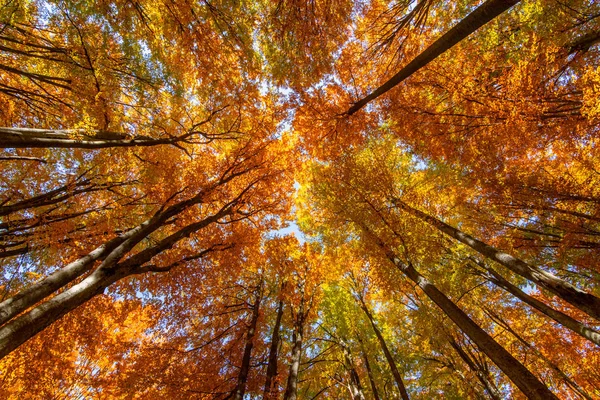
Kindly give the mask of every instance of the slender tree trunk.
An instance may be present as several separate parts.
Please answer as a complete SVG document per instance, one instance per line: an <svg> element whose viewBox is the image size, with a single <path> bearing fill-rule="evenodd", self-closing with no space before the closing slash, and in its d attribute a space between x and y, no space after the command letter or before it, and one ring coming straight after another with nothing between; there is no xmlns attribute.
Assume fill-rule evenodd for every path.
<svg viewBox="0 0 600 400"><path fill-rule="evenodd" d="M373 395L374 400L380 400L379 392L378 391L372 370L370 364L367 354L363 346L362 350L362 354L366 369Z"/></svg>
<svg viewBox="0 0 600 400"><path fill-rule="evenodd" d="M24 246L13 248L14 249L0 251L0 259L11 257L28 253L30 249L28 245L24 245ZM8 246L10 247L14 247L19 245L12 244Z"/></svg>
<svg viewBox="0 0 600 400"><path fill-rule="evenodd" d="M113 283L133 273L133 271L124 269L116 270L97 269L82 281L23 315L0 328L0 359L4 357L26 341L66 314L97 295L103 293L104 289Z"/></svg>
<svg viewBox="0 0 600 400"><path fill-rule="evenodd" d="M339 339L338 343L342 349L344 356L345 364L350 376L348 386L351 396L353 400L365 400L364 391L358 374L354 365L350 350L344 341L345 340Z"/></svg>
<svg viewBox="0 0 600 400"><path fill-rule="evenodd" d="M596 29L592 31L578 37L574 40L563 46L568 49L570 54L580 51L584 52L589 50L589 48L596 44L600 41L600 30L596 28Z"/></svg>
<svg viewBox="0 0 600 400"><path fill-rule="evenodd" d="M508 377L528 398L536 400L547 400L551 399L558 400L556 396L525 367L480 327L463 311L451 300L426 279L410 264L403 263L385 243L365 226L361 225L370 238L380 247L387 257L401 272L418 285L429 298L473 341Z"/></svg>
<svg viewBox="0 0 600 400"><path fill-rule="evenodd" d="M495 400L502 400L502 396L495 385L490 381L487 372L478 367L476 364L462 348L453 338L449 338L450 345L454 348L461 358L467 365L476 375L490 396Z"/></svg>
<svg viewBox="0 0 600 400"><path fill-rule="evenodd" d="M116 183L96 183L89 179L85 179L81 176L74 181L60 187L35 196L18 201L8 205L4 205L0 206L0 216L4 216L13 213L29 209L57 204L81 194L87 194L112 189L118 187L127 185L127 183L118 182Z"/></svg>
<svg viewBox="0 0 600 400"><path fill-rule="evenodd" d="M558 398L526 368L474 322L467 315L439 290L422 276L411 266L400 263L396 258L394 262L402 272L419 286L428 296L432 300L440 307L449 318L498 366L525 395L532 399L546 400Z"/></svg>
<svg viewBox="0 0 600 400"><path fill-rule="evenodd" d="M455 228L410 206L398 199L393 199L393 203L401 209L418 218L470 247L486 257L499 263L514 272L544 288L551 292L580 310L597 319L600 320L600 298L579 289L567 282L552 274L530 265L519 259L514 257L470 236Z"/></svg>
<svg viewBox="0 0 600 400"><path fill-rule="evenodd" d="M158 223L164 215L153 217L127 233L132 234L108 253L99 267L82 281L24 314L10 321L0 329L0 359L71 310L86 302L113 283L129 275L151 271L158 272L169 271L172 266L161 268L155 268L151 266L141 267L156 255L173 245L183 238L217 221L230 211L226 208L221 210L217 214L183 228L160 241L155 245L137 253L120 263L119 262L132 248L150 233L158 228ZM39 291L23 298L21 302L17 302L21 308L25 303L31 302L34 297L48 290L44 285L39 285ZM209 248L201 255L213 250Z"/></svg>
<svg viewBox="0 0 600 400"><path fill-rule="evenodd" d="M444 312L487 356L498 366L525 395L532 399L546 400L551 399L557 399L555 395L526 368L474 322L459 308L455 304L433 285L422 276L412 267L408 265L404 265L396 260L394 262L405 275L415 282Z"/></svg>
<svg viewBox="0 0 600 400"><path fill-rule="evenodd" d="M286 390L283 399L286 400L297 400L298 380L298 375L301 359L305 318L304 303L304 299L302 299L299 306L299 309L297 313L293 336L293 346L291 354L291 361L287 383Z"/></svg>
<svg viewBox="0 0 600 400"><path fill-rule="evenodd" d="M4 324L16 315L24 311L35 304L89 271L93 267L94 262L105 257L136 231L132 230L125 234L111 240L91 252L85 256L73 262L62 268L45 278L0 303L0 325Z"/></svg>
<svg viewBox="0 0 600 400"><path fill-rule="evenodd" d="M0 303L0 325L6 322L19 313L32 306L52 293L70 283L90 270L96 260L104 260L98 269L112 269L119 260L147 236L161 227L168 220L182 211L201 201L206 193L201 192L192 198L182 201L160 210L147 220L116 238L110 240L87 255L71 263L47 277L18 293L14 296ZM148 248L131 257L126 267L136 268L176 242L186 236L218 220L232 211L231 206L226 206L214 215L196 223L190 225L161 241L161 245Z"/></svg>
<svg viewBox="0 0 600 400"><path fill-rule="evenodd" d="M217 250L221 244L214 245L191 257L186 257L168 266L145 265L155 256L172 247L181 240L235 212L237 207L242 203L245 195L258 181L251 182L233 199L224 204L219 211L199 221L191 223L160 240L155 244L136 253L121 261L136 245L149 235L166 224L174 217L183 211L202 201L208 193L251 170L236 171L235 164L213 184L191 197L168 206L163 206L150 218L126 233L109 241L81 259L34 285L30 288L3 302L0 311L3 320L8 322L0 328L0 359L68 312L89 300L113 283L129 275L151 272L165 272L186 261L200 258L209 252ZM50 288L63 287L91 269L91 264L98 259L103 259L102 263L91 273L85 279L16 318L10 319L49 295Z"/></svg>
<svg viewBox="0 0 600 400"><path fill-rule="evenodd" d="M348 388L351 394L352 400L365 400L364 392L361 385L359 377L355 369L353 368L349 371L350 375L350 379L348 384Z"/></svg>
<svg viewBox="0 0 600 400"><path fill-rule="evenodd" d="M388 363L402 399L405 400L410 400L404 384L401 376L394 359L380 331L375 322L373 317L364 300L360 294L358 294L359 304L362 309L368 318L374 331Z"/></svg>
<svg viewBox="0 0 600 400"><path fill-rule="evenodd" d="M507 291L524 302L560 324L570 330L595 344L600 346L600 334L596 331L567 315L549 306L537 299L527 294L504 278L492 268L488 267L484 264L474 260L480 266L492 275L487 277L491 282Z"/></svg>
<svg viewBox="0 0 600 400"><path fill-rule="evenodd" d="M283 301L280 300L278 306L276 319L271 338L271 342L267 367L263 398L267 400L272 398L275 395L273 386L275 378L277 377L278 361L278 354L280 339L280 327L283 314Z"/></svg>
<svg viewBox="0 0 600 400"><path fill-rule="evenodd" d="M252 313L250 322L246 336L245 345L240 372L238 376L238 381L232 398L235 400L243 400L246 388L247 381L250 369L251 355L254 343L254 337L256 333L257 321L258 321L260 304L262 300L262 281L257 289L256 297L252 309Z"/></svg>
<svg viewBox="0 0 600 400"><path fill-rule="evenodd" d="M426 49L385 83L364 98L354 103L345 114L351 115L355 113L367 104L396 86L404 80L468 36L487 23L520 1L521 0L488 0L472 12Z"/></svg>
<svg viewBox="0 0 600 400"><path fill-rule="evenodd" d="M510 325L497 314L486 308L484 310L488 316L494 320L497 324L505 329L515 337L523 346L532 351L563 379L569 386L585 399L589 400L593 400L591 396L586 392L563 371L542 353L523 338L509 326Z"/></svg>

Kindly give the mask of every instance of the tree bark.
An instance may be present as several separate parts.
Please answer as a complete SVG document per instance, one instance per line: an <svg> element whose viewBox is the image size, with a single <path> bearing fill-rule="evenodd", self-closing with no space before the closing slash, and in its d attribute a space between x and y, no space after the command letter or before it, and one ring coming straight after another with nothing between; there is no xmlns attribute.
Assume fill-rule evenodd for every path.
<svg viewBox="0 0 600 400"><path fill-rule="evenodd" d="M109 241L91 252L85 256L71 263L25 289L0 303L0 325L2 325L18 314L22 312L82 275L91 269L95 261L100 259L108 254L121 243L126 239L123 235Z"/></svg>
<svg viewBox="0 0 600 400"><path fill-rule="evenodd" d="M222 216L217 215L206 218L199 222L191 224L159 242L155 245L132 256L121 263L117 262L136 244L128 242L137 235L132 236L113 249L106 257L100 266L93 272L79 283L41 304L24 314L10 321L0 329L0 360L23 343L38 333L70 311L83 304L98 294L103 293L105 289L113 283L127 276L151 271L158 272L165 272L171 269L176 263L164 268L153 268L141 266L149 261L156 255L170 247L176 242L189 234L217 221ZM39 286L40 292L47 292L47 287L43 284ZM214 249L210 248L200 253L203 255ZM26 301L30 302L34 295L26 297ZM138 239L137 243L143 239L146 235ZM177 241L172 239L176 237ZM21 307L23 303L19 303Z"/></svg>
<svg viewBox="0 0 600 400"><path fill-rule="evenodd" d="M457 305L426 279L410 264L403 263L388 246L365 226L361 225L365 231L386 256L404 275L417 284L430 299L477 345L479 349L487 355L507 376L528 398L536 400L547 400L551 399L558 400L556 396L525 367L480 327L463 311Z"/></svg>
<svg viewBox="0 0 600 400"><path fill-rule="evenodd" d="M342 350L344 357L345 364L350 376L348 383L348 388L351 394L352 400L365 400L364 392L362 386L360 379L355 367L350 350L344 340L341 338L337 340Z"/></svg>
<svg viewBox="0 0 600 400"><path fill-rule="evenodd" d="M272 334L266 375L263 398L267 400L272 398L275 396L273 384L277 376L278 362L278 354L280 339L280 327L283 314L283 301L280 300L278 306L276 319Z"/></svg>
<svg viewBox="0 0 600 400"><path fill-rule="evenodd" d="M64 148L97 149L116 147L144 147L168 144L176 144L188 140L194 134L186 134L179 136L164 138L135 137L131 139L127 139L125 134L116 132L100 131L74 130L56 130L44 129L0 127L0 148ZM83 136L80 140L73 137L74 134Z"/></svg>
<svg viewBox="0 0 600 400"><path fill-rule="evenodd" d="M293 335L293 346L291 354L291 361L287 383L286 390L283 399L286 400L297 400L298 380L298 375L301 359L303 340L305 316L306 317L304 309L304 299L302 297L296 317Z"/></svg>
<svg viewBox="0 0 600 400"><path fill-rule="evenodd" d="M262 281L257 288L256 298L252 307L252 313L251 318L246 336L245 345L240 372L238 376L238 381L233 396L233 400L243 400L246 388L247 381L250 370L251 355L254 343L254 337L256 333L257 323L259 315L259 309L262 298Z"/></svg>
<svg viewBox="0 0 600 400"><path fill-rule="evenodd" d="M125 240L115 240L109 242L113 248L110 252L103 251L101 246L95 256L104 258L99 267L81 282L4 325L0 330L0 359L71 310L86 302L111 284L128 275L147 272L162 272L170 270L177 262L161 269L143 265L156 255L169 248L182 239L232 213L234 204L241 199L244 189L238 197L225 205L217 213L187 226L164 238L156 244L133 255L122 262L118 262L141 241L171 218L203 198L203 193L160 210L152 217L127 233ZM29 291L27 296L20 296L14 304L8 303L8 311L5 315L15 315L15 310L22 309L24 304L30 304L36 298L44 298L50 287L54 287L60 283L71 282L77 274L82 275L89 267L89 263L77 263L73 267L63 273L57 270L57 275L52 275L33 287L38 291ZM214 249L210 248L200 254L205 254Z"/></svg>
<svg viewBox="0 0 600 400"><path fill-rule="evenodd" d="M486 266L482 263L476 262L492 275L487 277L491 282L517 297L522 301L555 321L561 325L595 344L600 346L600 333L590 328L582 323L567 315L547 305L541 301L527 294L504 278L492 268Z"/></svg>
<svg viewBox="0 0 600 400"><path fill-rule="evenodd" d="M366 351L365 351L363 347L362 352L363 358L367 372L367 373L372 391L374 400L380 400L379 392L378 391L374 377Z"/></svg>
<svg viewBox="0 0 600 400"><path fill-rule="evenodd" d="M453 227L410 206L395 197L392 202L401 209L418 218L470 247L486 257L499 263L515 273L546 289L580 310L597 319L600 320L600 298L579 289L567 282L552 274L530 265L521 260L499 250Z"/></svg>
<svg viewBox="0 0 600 400"><path fill-rule="evenodd" d="M492 311L486 308L484 310L489 317L495 322L514 336L523 346L532 351L563 379L569 386L585 399L589 400L593 400L591 396L586 392L563 371L542 353L523 338L511 328L509 324L498 315Z"/></svg>
<svg viewBox="0 0 600 400"><path fill-rule="evenodd" d="M206 195L206 191L201 191L195 196L160 209L150 218L131 230L109 241L88 254L29 287L12 297L0 303L0 325L7 322L11 318L70 283L90 270L96 260L103 259L102 264L97 268L107 270L114 269L119 261L142 240L161 227L171 218L190 207L202 201ZM240 193L235 199L228 203L215 214L195 223L191 224L168 236L155 245L145 249L127 259L120 265L121 269L134 269L138 268L161 252L171 247L180 240L232 213L234 204L239 201L250 185ZM223 184L231 178L224 178L218 183Z"/></svg>
<svg viewBox="0 0 600 400"><path fill-rule="evenodd" d="M374 331L388 363L402 399L405 400L410 400L404 384L401 376L394 359L379 329L375 323L374 319L363 298L359 292L358 296L359 304L361 308L364 312L368 318Z"/></svg>
<svg viewBox="0 0 600 400"><path fill-rule="evenodd" d="M476 364L462 348L453 338L449 338L449 342L452 347L456 350L460 357L467 365L476 375L492 399L497 400L502 400L502 396L497 387L490 381L489 376L486 371L482 371Z"/></svg>
<svg viewBox="0 0 600 400"><path fill-rule="evenodd" d="M89 179L80 179L81 177L75 181L52 190L17 202L9 205L4 205L0 206L0 216L8 215L15 212L33 208L57 204L67 199L80 194L90 193L109 189L123 185L122 183L108 184L95 184Z"/></svg>
<svg viewBox="0 0 600 400"><path fill-rule="evenodd" d="M353 365L352 367L351 365L349 373L350 374L349 389L353 400L365 400L364 392L360 380L360 378Z"/></svg>
<svg viewBox="0 0 600 400"><path fill-rule="evenodd" d="M101 293L111 284L133 273L133 271L124 269L113 271L115 270L98 269L82 281L23 315L17 318L0 329L0 360L26 341L69 312Z"/></svg>
<svg viewBox="0 0 600 400"><path fill-rule="evenodd" d="M380 96L399 84L404 80L452 47L484 25L505 11L519 2L521 0L488 0L468 15L456 25L438 39L414 59L386 82L364 98L356 102L347 110L346 114L351 115L355 113L371 101Z"/></svg>
<svg viewBox="0 0 600 400"><path fill-rule="evenodd" d="M491 359L528 398L541 400L556 399L558 398L526 368L488 334L473 321L469 318L470 317L433 285L422 276L411 266L400 263L398 259L393 259L394 264L421 288L467 336Z"/></svg>

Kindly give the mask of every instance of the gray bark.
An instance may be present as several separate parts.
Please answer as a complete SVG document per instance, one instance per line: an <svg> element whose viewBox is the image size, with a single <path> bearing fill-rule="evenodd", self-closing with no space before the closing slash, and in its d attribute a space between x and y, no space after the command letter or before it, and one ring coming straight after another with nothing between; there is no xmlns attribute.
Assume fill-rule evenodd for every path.
<svg viewBox="0 0 600 400"><path fill-rule="evenodd" d="M521 0L488 0L467 16L432 44L391 78L377 89L362 99L354 103L345 114L350 115L355 113L371 101L380 96L399 84L404 80L452 47L484 25L505 11L519 2Z"/></svg>
<svg viewBox="0 0 600 400"><path fill-rule="evenodd" d="M363 349L362 351L363 359L365 363L365 367L367 371L368 376L372 391L374 400L380 400L380 398L379 394L370 364L367 353Z"/></svg>
<svg viewBox="0 0 600 400"><path fill-rule="evenodd" d="M91 131L79 129L71 130L56 130L44 129L0 127L0 148L66 148L97 149L115 147L143 147L167 144L175 144L188 140L194 133L185 134L180 136L159 139L146 137L135 137L131 139L127 139L125 134L117 132L101 131ZM74 138L74 135L81 135L82 139Z"/></svg>
<svg viewBox="0 0 600 400"><path fill-rule="evenodd" d="M79 176L76 181L62 186L56 189L14 203L9 205L4 205L0 206L0 216L8 215L15 212L38 207L57 204L67 199L75 196L81 194L94 192L109 189L113 187L124 185L119 183L115 184L95 184L89 179L82 179Z"/></svg>
<svg viewBox="0 0 600 400"><path fill-rule="evenodd" d="M488 309L485 309L486 314L492 318L498 325L505 329L510 333L526 348L532 351L538 357L541 359L553 370L575 391L582 397L588 400L593 400L593 398L586 392L563 371L542 353L523 338L515 331L511 328L509 324L498 315Z"/></svg>
<svg viewBox="0 0 600 400"><path fill-rule="evenodd" d="M280 300L278 306L276 319L272 334L266 375L263 397L265 399L269 399L273 397L273 380L277 377L278 361L278 354L280 339L280 332L281 321L283 314L283 301Z"/></svg>
<svg viewBox="0 0 600 400"><path fill-rule="evenodd" d="M376 324L372 315L360 293L358 293L358 298L360 307L364 312L368 318L375 333L379 343L383 351L401 396L402 400L410 400L404 384L400 373L398 369L395 361L379 329Z"/></svg>
<svg viewBox="0 0 600 400"><path fill-rule="evenodd" d="M256 297L253 305L251 318L246 336L245 345L240 372L238 376L238 381L233 396L233 400L243 400L244 394L245 394L247 381L250 370L251 356L254 343L254 339L256 332L260 304L262 300L262 281L257 290Z"/></svg>
<svg viewBox="0 0 600 400"><path fill-rule="evenodd" d="M458 326L461 331L466 334L477 347L491 359L507 376L528 398L536 400L547 400L551 399L558 400L556 396L525 367L498 343L451 300L425 278L410 264L403 263L388 246L365 226L361 225L370 238L380 247L387 257L404 275L417 284L430 299Z"/></svg>
<svg viewBox="0 0 600 400"><path fill-rule="evenodd" d="M349 390L351 394L353 400L365 400L364 392L362 386L360 379L353 362L350 351L348 347L344 342L340 342L341 347L344 354L345 361L350 377L348 385Z"/></svg>
<svg viewBox="0 0 600 400"><path fill-rule="evenodd" d="M136 273L169 271L177 263L161 268L143 265L151 260L154 256L171 247L180 240L232 213L234 204L240 197L224 206L219 212L202 220L184 227L150 247L137 253L120 263L118 262L142 240L160 227L169 219L178 213L201 200L203 196L199 194L191 198L161 210L151 218L125 234L125 238L117 238L110 242L112 250L108 251L98 248L95 256L104 258L99 267L81 282L4 325L0 330L0 359L71 310L84 303L121 278ZM93 261L88 259L87 262L77 263L68 270L51 275L49 280L44 280L34 286L34 290L28 292L26 296L20 296L18 301L6 303L9 305L7 315L15 315L16 310L23 309L23 304L30 304L35 299L45 298L50 288L59 284L72 281L74 276L83 274Z"/></svg>
<svg viewBox="0 0 600 400"><path fill-rule="evenodd" d="M306 318L304 307L304 299L302 297L296 317L293 335L293 346L291 354L291 361L286 388L283 399L286 400L297 400L298 382L298 376L301 359L302 351L305 316Z"/></svg>
<svg viewBox="0 0 600 400"><path fill-rule="evenodd" d="M120 279L133 273L132 271L126 270L111 271L102 269L98 269L82 281L7 324L0 329L0 360L29 339L66 314L97 295L102 293L106 287Z"/></svg>
<svg viewBox="0 0 600 400"><path fill-rule="evenodd" d="M462 348L452 337L449 340L450 345L454 348L461 358L467 365L476 375L492 399L497 400L501 400L502 396L497 387L490 381L488 373L477 366L477 365Z"/></svg>
<svg viewBox="0 0 600 400"><path fill-rule="evenodd" d="M580 310L597 319L600 320L600 298L585 292L575 287L569 283L550 273L528 264L521 260L497 249L437 219L409 206L405 203L398 199L392 199L393 203L401 209L418 218L470 247L486 257L499 263L515 273L546 289Z"/></svg>
<svg viewBox="0 0 600 400"><path fill-rule="evenodd" d="M484 265L483 263L476 263L491 274L487 277L491 282L504 289L522 301L560 324L570 330L595 344L600 346L600 333L592 329L571 317L549 306L537 299L527 294L504 278L493 269Z"/></svg>
<svg viewBox="0 0 600 400"><path fill-rule="evenodd" d="M463 311L433 285L422 276L411 266L403 264L395 257L393 263L421 288L434 303L436 303L453 322L488 356L509 378L528 398L541 400L558 399L555 395L526 368L479 326Z"/></svg>
<svg viewBox="0 0 600 400"><path fill-rule="evenodd" d="M16 315L24 311L35 304L87 272L91 269L95 261L100 259L112 251L124 238L120 236L109 241L91 252L85 256L71 263L25 289L0 303L0 325L5 323Z"/></svg>

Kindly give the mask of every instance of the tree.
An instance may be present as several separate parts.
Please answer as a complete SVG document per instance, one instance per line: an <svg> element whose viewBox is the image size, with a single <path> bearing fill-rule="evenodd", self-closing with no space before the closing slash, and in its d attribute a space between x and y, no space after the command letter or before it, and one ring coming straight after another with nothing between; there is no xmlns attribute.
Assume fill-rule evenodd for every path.
<svg viewBox="0 0 600 400"><path fill-rule="evenodd" d="M371 101L385 93L397 85L440 55L493 19L505 11L519 2L519 0L490 0L487 1L466 17L450 30L437 40L418 56L386 82L371 93L353 104L346 113L351 116Z"/></svg>
<svg viewBox="0 0 600 400"><path fill-rule="evenodd" d="M404 400L408 400L409 397L395 361L379 329L376 324L372 314L365 302L362 292L363 288L357 287L354 289L356 290L355 295L359 303L360 308L363 310L369 321L373 329L392 372L394 379L401 396Z"/></svg>
<svg viewBox="0 0 600 400"><path fill-rule="evenodd" d="M245 340L245 346L237 384L235 389L231 397L236 400L240 400L243 399L246 389L252 353L254 337L256 333L258 317L259 317L259 309L263 294L263 283L262 281L256 286L255 300L251 307L252 311L251 318L249 322Z"/></svg>
<svg viewBox="0 0 600 400"><path fill-rule="evenodd" d="M277 309L277 314L275 323L273 327L273 332L271 338L271 345L270 345L266 377L264 388L263 397L268 398L272 396L274 381L278 373L278 357L280 338L280 332L281 320L283 315L284 305L282 300L280 300Z"/></svg>

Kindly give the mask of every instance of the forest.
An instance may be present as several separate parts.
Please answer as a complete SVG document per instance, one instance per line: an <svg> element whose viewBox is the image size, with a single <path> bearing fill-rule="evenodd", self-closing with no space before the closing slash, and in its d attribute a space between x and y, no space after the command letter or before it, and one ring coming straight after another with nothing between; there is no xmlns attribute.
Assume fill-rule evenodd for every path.
<svg viewBox="0 0 600 400"><path fill-rule="evenodd" d="M0 0L0 399L307 399L383 400L388 399L600 399L600 2L591 0Z"/></svg>

